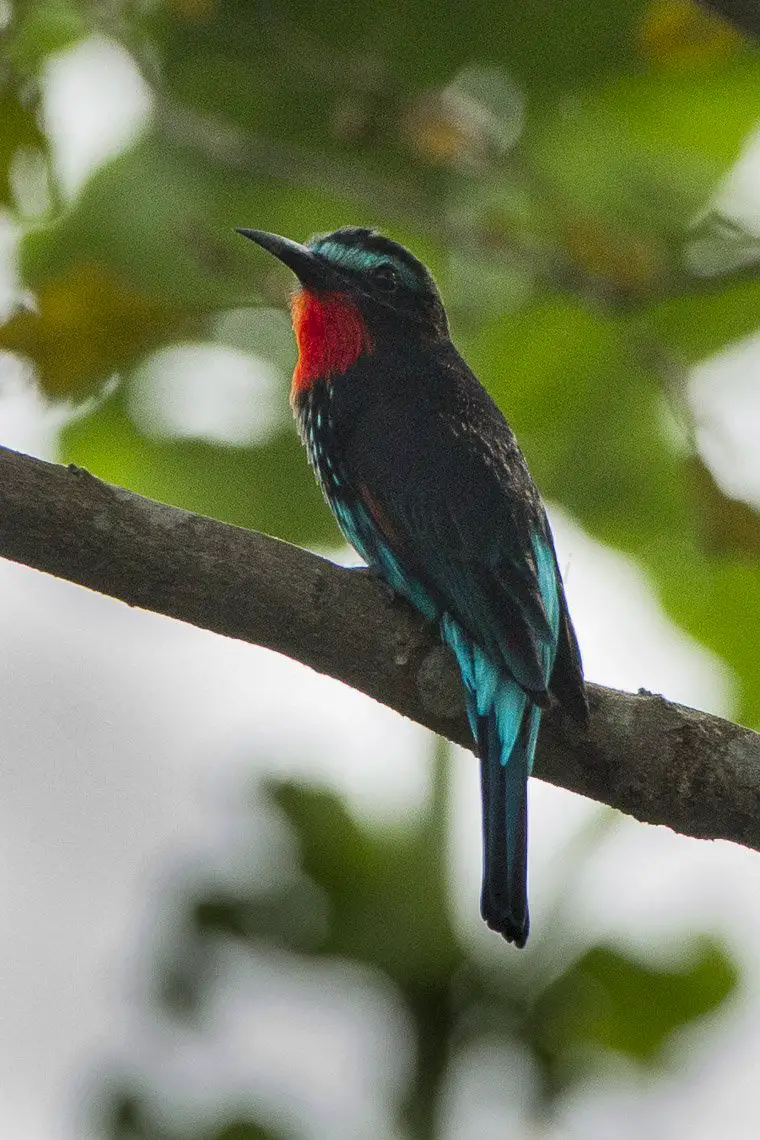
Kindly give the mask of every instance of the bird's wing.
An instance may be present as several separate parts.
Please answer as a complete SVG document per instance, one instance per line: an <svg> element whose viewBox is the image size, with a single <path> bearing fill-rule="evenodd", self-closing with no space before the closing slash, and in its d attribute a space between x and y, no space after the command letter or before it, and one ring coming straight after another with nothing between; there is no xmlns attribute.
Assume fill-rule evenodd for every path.
<svg viewBox="0 0 760 1140"><path fill-rule="evenodd" d="M420 583L435 601L441 613L448 611L495 662L502 661L518 683L539 703L545 703L556 646L557 612L561 604L552 539L544 513L515 442L501 415L488 425L489 449L485 450L479 434L441 409L400 409L398 416L386 404L381 423L368 424L349 441L348 463L354 492L393 555L411 581Z"/></svg>

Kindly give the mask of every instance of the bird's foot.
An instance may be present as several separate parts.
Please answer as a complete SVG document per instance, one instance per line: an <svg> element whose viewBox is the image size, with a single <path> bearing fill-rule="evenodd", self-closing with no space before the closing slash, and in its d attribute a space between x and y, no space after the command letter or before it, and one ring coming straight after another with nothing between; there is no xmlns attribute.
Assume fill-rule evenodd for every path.
<svg viewBox="0 0 760 1140"><path fill-rule="evenodd" d="M350 567L356 573L361 573L367 575L372 581L376 582L383 592L387 601L393 603L399 601L400 597L377 570L372 567L365 566Z"/></svg>

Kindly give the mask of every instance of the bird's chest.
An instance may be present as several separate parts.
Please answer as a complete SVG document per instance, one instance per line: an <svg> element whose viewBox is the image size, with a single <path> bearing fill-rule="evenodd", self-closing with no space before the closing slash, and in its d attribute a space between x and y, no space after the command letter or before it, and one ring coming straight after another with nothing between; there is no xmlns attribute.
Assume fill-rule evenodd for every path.
<svg viewBox="0 0 760 1140"><path fill-rule="evenodd" d="M305 446L310 463L327 500L333 503L341 497L346 482L339 428L336 422L333 386L329 383L322 383L314 386L298 397L294 405L294 411L300 436Z"/></svg>

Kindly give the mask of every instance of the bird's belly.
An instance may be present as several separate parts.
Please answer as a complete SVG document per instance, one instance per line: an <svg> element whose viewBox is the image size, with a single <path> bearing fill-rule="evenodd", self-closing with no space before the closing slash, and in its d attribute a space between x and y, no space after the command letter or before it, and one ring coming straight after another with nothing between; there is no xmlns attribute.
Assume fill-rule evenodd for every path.
<svg viewBox="0 0 760 1140"><path fill-rule="evenodd" d="M428 620L438 619L440 612L428 590L405 568L401 554L394 547L392 535L386 533L377 518L374 501L366 488L358 489L353 486L343 462L343 453L332 416L332 393L327 385L321 390L312 389L297 410L299 433L306 448L309 460L321 489L345 538L372 570L385 580L392 589L406 599ZM361 497L360 490L364 490L367 502Z"/></svg>

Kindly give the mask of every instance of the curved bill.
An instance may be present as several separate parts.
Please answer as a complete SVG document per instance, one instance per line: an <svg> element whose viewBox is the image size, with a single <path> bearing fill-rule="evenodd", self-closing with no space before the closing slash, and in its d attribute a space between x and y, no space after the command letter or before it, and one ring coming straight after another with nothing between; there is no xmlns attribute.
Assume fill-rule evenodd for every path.
<svg viewBox="0 0 760 1140"><path fill-rule="evenodd" d="M263 231L239 228L236 232L253 241L274 256L293 271L303 285L307 287L325 286L332 275L329 266L313 252L305 246L284 237Z"/></svg>

